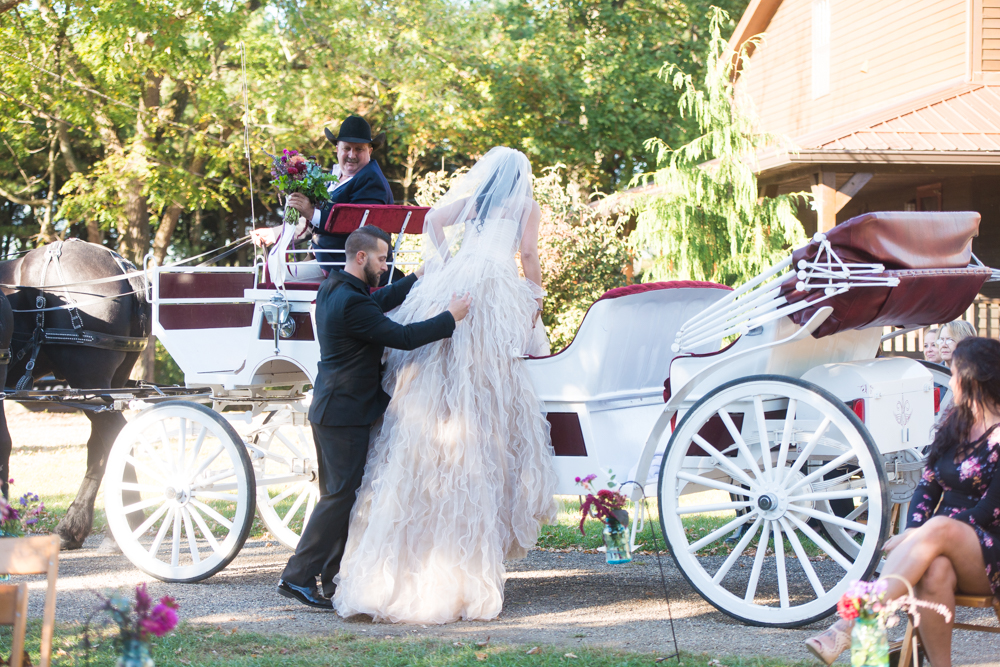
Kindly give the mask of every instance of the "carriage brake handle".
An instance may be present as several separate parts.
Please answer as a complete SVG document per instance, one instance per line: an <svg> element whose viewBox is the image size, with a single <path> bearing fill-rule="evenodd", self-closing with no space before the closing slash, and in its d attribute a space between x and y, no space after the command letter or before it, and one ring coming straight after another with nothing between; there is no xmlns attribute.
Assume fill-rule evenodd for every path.
<svg viewBox="0 0 1000 667"><path fill-rule="evenodd" d="M765 349L779 346L805 339L815 331L829 318L833 311L832 306L823 306L812 315L807 322L791 335L777 341L749 348L733 354L725 355L689 379L677 392L673 393L653 427L644 447L636 469L635 479L646 479L659 442L674 416L690 393L706 379L722 368L731 364L733 360ZM634 489L630 499L636 501L643 495Z"/></svg>

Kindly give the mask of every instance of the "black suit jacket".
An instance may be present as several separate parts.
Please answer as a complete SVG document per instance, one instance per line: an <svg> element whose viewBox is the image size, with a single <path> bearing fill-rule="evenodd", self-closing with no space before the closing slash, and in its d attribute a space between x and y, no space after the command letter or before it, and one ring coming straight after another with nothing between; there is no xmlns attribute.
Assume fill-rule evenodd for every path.
<svg viewBox="0 0 1000 667"><path fill-rule="evenodd" d="M430 319L404 326L389 319L383 313L400 305L415 282L417 277L412 274L372 294L364 282L344 271L333 271L318 290L316 316L321 355L308 418L311 422L328 426L360 426L373 424L383 413L389 402L389 395L381 388L382 370L381 360L385 347L410 350L452 335L456 323L450 312L446 311Z"/></svg>
<svg viewBox="0 0 1000 667"><path fill-rule="evenodd" d="M325 203L321 209L320 228L325 226L333 205L346 203L361 204L393 205L394 201L388 181L382 173L376 161L372 160L343 185L335 189L331 194L331 200Z"/></svg>

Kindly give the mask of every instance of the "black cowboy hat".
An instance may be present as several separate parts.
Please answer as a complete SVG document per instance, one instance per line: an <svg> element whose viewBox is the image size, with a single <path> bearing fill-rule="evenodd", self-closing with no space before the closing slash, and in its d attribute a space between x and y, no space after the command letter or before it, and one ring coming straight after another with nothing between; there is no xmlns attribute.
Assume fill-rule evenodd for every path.
<svg viewBox="0 0 1000 667"><path fill-rule="evenodd" d="M370 143L375 150L385 143L386 134L383 132L372 138L371 127L366 120L358 116L350 116L344 120L337 135L334 135L328 128L324 128L324 133L328 140L335 144L339 141L344 141L352 143Z"/></svg>

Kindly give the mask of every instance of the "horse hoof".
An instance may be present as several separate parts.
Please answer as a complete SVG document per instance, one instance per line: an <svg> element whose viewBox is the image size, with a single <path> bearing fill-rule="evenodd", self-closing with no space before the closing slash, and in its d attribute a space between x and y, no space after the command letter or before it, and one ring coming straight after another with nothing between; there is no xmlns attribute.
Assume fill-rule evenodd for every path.
<svg viewBox="0 0 1000 667"><path fill-rule="evenodd" d="M83 544L83 540L77 540L69 538L65 536L60 536L60 549L65 551L72 550L76 550L82 548Z"/></svg>
<svg viewBox="0 0 1000 667"><path fill-rule="evenodd" d="M105 536L97 550L101 554L121 554L122 552L121 548L117 544L117 543L111 535L105 535Z"/></svg>

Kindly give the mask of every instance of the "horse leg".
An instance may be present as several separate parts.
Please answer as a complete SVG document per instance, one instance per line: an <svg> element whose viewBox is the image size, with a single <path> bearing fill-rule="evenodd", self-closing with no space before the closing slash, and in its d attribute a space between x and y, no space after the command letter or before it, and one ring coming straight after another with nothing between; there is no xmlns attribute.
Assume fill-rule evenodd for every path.
<svg viewBox="0 0 1000 667"><path fill-rule="evenodd" d="M2 483L0 483L0 490L5 499L9 499L9 483L10 475L9 462L12 449L12 439L9 432L5 414L4 405L2 400L0 400L0 479L2 479Z"/></svg>
<svg viewBox="0 0 1000 667"><path fill-rule="evenodd" d="M77 549L82 547L85 538L91 533L95 501L104 474L110 450L118 434L127 422L120 412L106 412L102 413L86 412L87 417L91 420L92 431L88 444L87 471L76 497L65 515L56 527L56 533L60 536L62 549Z"/></svg>

